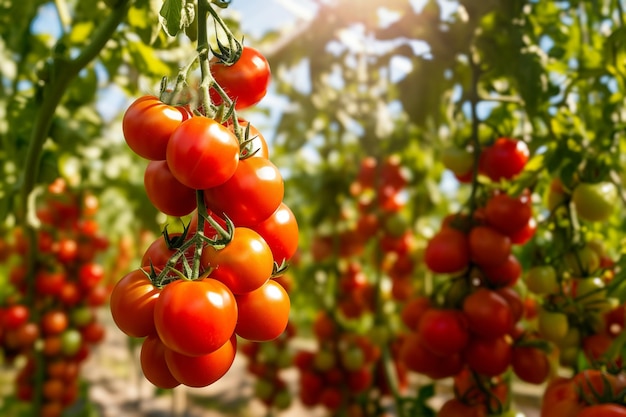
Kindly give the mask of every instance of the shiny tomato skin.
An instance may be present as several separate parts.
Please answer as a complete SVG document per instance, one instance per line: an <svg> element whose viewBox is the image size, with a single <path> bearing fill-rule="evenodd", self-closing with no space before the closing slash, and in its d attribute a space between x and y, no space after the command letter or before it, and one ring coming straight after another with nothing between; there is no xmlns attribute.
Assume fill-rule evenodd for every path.
<svg viewBox="0 0 626 417"><path fill-rule="evenodd" d="M445 402L437 413L436 417L487 417L487 413L485 405L469 405L464 403L459 399L455 398L451 398Z"/></svg>
<svg viewBox="0 0 626 417"><path fill-rule="evenodd" d="M155 96L143 96L134 101L125 112L122 123L123 134L128 145L133 151L142 157L151 160L164 160L166 156L166 148L171 134L182 122L190 117L189 112L181 107L173 107L162 102Z"/></svg>
<svg viewBox="0 0 626 417"><path fill-rule="evenodd" d="M527 192L518 197L512 197L505 193L499 193L490 198L485 207L485 214L488 224L505 235L510 236L525 227L532 217L532 210L530 198Z"/></svg>
<svg viewBox="0 0 626 417"><path fill-rule="evenodd" d="M618 200L618 191L613 182L608 182L591 183L581 182L575 187L572 193L572 198L578 217L586 221L595 222L599 222L606 221L615 210L615 205Z"/></svg>
<svg viewBox="0 0 626 417"><path fill-rule="evenodd" d="M481 159L480 167L487 176L493 181L499 182L502 179L511 179L521 172L529 158L529 149L525 142L503 137L497 139L492 145L484 149Z"/></svg>
<svg viewBox="0 0 626 417"><path fill-rule="evenodd" d="M283 201L274 213L266 219L252 227L267 243L271 249L274 261L281 265L283 261L288 261L296 252L298 248L299 230L297 220L290 208Z"/></svg>
<svg viewBox="0 0 626 417"><path fill-rule="evenodd" d="M487 376L496 376L504 373L511 363L512 355L511 345L507 341L505 337L486 338L478 337L473 337L464 351L463 356L469 368L478 373Z"/></svg>
<svg viewBox="0 0 626 417"><path fill-rule="evenodd" d="M241 157L259 157L267 159L269 158L269 148L266 139L254 125L243 119L238 120L241 131L242 139L246 140L246 131L248 131L247 139L249 142L242 150ZM226 125L234 134L234 125L229 118L229 120ZM247 155L251 152L251 156Z"/></svg>
<svg viewBox="0 0 626 417"><path fill-rule="evenodd" d="M511 253L511 242L509 237L488 226L476 226L470 231L468 240L469 244L469 251L471 260L481 266L493 266L504 263Z"/></svg>
<svg viewBox="0 0 626 417"><path fill-rule="evenodd" d="M549 382L543 394L542 398L540 414L541 417L576 417L581 410L586 406L581 402L576 386L571 378L557 377Z"/></svg>
<svg viewBox="0 0 626 417"><path fill-rule="evenodd" d="M79 286L82 290L87 292L96 287L104 278L105 273L104 268L101 264L94 262L89 262L84 264L79 268L78 275L78 282Z"/></svg>
<svg viewBox="0 0 626 417"><path fill-rule="evenodd" d="M513 316L508 301L496 292L485 288L479 288L464 299L462 309L469 324L469 328L474 334L486 337L498 337L507 334L513 327Z"/></svg>
<svg viewBox="0 0 626 417"><path fill-rule="evenodd" d="M173 132L168 143L166 153L166 160L172 174L177 180L187 187L198 190L217 186L224 183L234 174L239 162L239 144L236 137L230 130L214 120L206 117L198 116L189 119L180 124Z"/></svg>
<svg viewBox="0 0 626 417"><path fill-rule="evenodd" d="M144 175L144 187L148 198L155 207L160 211L170 216L181 217L190 214L196 207L196 194L195 190L184 185L173 176L168 166L166 161L150 161L147 166Z"/></svg>
<svg viewBox="0 0 626 417"><path fill-rule="evenodd" d="M238 319L235 331L237 335L246 339L258 342L267 341L275 339L281 335L287 326L289 320L290 304L290 299L285 289L279 284L273 280L269 280L259 288L253 291L241 294L235 296L237 302L238 312Z"/></svg>
<svg viewBox="0 0 626 417"><path fill-rule="evenodd" d="M264 56L257 50L248 46L244 46L240 57L237 62L228 66L217 60L211 60L211 72L218 85L221 86L231 100L235 101L235 109L240 110L256 105L265 95L271 78L271 73L269 64ZM211 98L215 104L219 104L223 101L215 89L210 89Z"/></svg>
<svg viewBox="0 0 626 417"><path fill-rule="evenodd" d="M193 356L199 356L208 354L216 350L226 343L233 334L237 320L237 307L235 299L231 291L224 284L214 279L206 278L194 281L180 280L169 283L163 288L154 308L154 322L158 335L168 348L184 355Z"/></svg>
<svg viewBox="0 0 626 417"><path fill-rule="evenodd" d="M514 346L512 352L512 367L515 374L518 378L525 382L533 384L541 384L547 379L550 373L550 363L547 354L543 351L537 348L528 346Z"/></svg>
<svg viewBox="0 0 626 417"><path fill-rule="evenodd" d="M165 358L165 346L155 333L145 338L142 344L140 354L140 364L145 378L154 385L163 389L171 389L181 384L172 374L167 365Z"/></svg>
<svg viewBox="0 0 626 417"><path fill-rule="evenodd" d="M156 332L154 324L154 309L156 301L160 295L160 290L154 286L141 268L130 272L118 281L111 293L110 300L110 308L113 320L121 331L132 337L144 337Z"/></svg>
<svg viewBox="0 0 626 417"><path fill-rule="evenodd" d="M466 346L470 338L467 320L463 313L457 310L449 309L430 308L422 314L417 329L422 341L423 345L437 355L444 356L456 354L462 351Z"/></svg>
<svg viewBox="0 0 626 417"><path fill-rule="evenodd" d="M450 273L457 272L466 268L469 264L469 248L467 236L459 230L451 228L444 228L429 240L424 255L424 261L430 270L437 273Z"/></svg>
<svg viewBox="0 0 626 417"><path fill-rule="evenodd" d="M501 264L490 266L484 266L482 269L486 279L491 286L498 287L514 286L520 277L522 272L522 268L520 263L515 255L511 253L508 257L506 261Z"/></svg>
<svg viewBox="0 0 626 417"><path fill-rule="evenodd" d="M262 158L248 158L240 161L233 175L222 184L205 190L205 200L210 210L219 215L226 215L238 226L252 227L271 216L281 204L284 194L284 182L279 170L270 160Z"/></svg>
<svg viewBox="0 0 626 417"><path fill-rule="evenodd" d="M187 356L167 348L165 350L165 359L168 367L175 379L179 381L186 386L199 388L207 386L215 382L225 375L230 368L234 360L236 353L237 340L234 334L224 344L212 352L201 356Z"/></svg>
<svg viewBox="0 0 626 417"><path fill-rule="evenodd" d="M626 417L626 406L618 404L610 403L606 403L604 404L598 404L583 408L575 417Z"/></svg>
<svg viewBox="0 0 626 417"><path fill-rule="evenodd" d="M224 248L218 249L208 245L202 253L201 264L205 269L214 268L208 276L223 283L235 294L240 294L252 291L261 287L271 276L274 264L270 247L258 233L251 229L243 227L235 227L232 239Z"/></svg>
<svg viewBox="0 0 626 417"><path fill-rule="evenodd" d="M35 278L35 289L38 294L45 295L51 295L56 296L60 294L66 282L67 282L66 273L62 271L48 271L44 269L36 271Z"/></svg>
<svg viewBox="0 0 626 417"><path fill-rule="evenodd" d="M461 355L455 355L443 356L435 354L423 345L423 341L420 335L416 333L410 333L403 341L399 351L399 357L402 363L411 371L426 375L431 378L438 379L454 376L463 369L464 364L461 359Z"/></svg>

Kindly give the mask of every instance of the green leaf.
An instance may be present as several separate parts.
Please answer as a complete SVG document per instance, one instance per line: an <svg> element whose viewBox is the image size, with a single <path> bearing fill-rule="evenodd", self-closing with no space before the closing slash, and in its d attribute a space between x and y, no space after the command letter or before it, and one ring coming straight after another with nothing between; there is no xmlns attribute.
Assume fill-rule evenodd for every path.
<svg viewBox="0 0 626 417"><path fill-rule="evenodd" d="M160 10L159 14L163 18L162 25L166 33L170 36L174 37L183 29L189 26L194 21L195 11L193 2L180 0L165 0Z"/></svg>
<svg viewBox="0 0 626 417"><path fill-rule="evenodd" d="M69 41L73 44L80 44L84 43L89 40L94 28L94 21L86 21L84 22L80 22L75 24L71 32L69 37Z"/></svg>
<svg viewBox="0 0 626 417"><path fill-rule="evenodd" d="M150 75L161 76L168 74L171 72L170 68L161 61L155 54L153 49L140 42L130 42L128 45L128 49L139 72Z"/></svg>

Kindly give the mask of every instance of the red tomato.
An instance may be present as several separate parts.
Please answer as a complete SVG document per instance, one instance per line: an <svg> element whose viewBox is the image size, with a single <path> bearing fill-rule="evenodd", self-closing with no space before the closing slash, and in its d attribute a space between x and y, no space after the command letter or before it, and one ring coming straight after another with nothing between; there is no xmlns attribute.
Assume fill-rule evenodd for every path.
<svg viewBox="0 0 626 417"><path fill-rule="evenodd" d="M400 348L399 355L400 360L409 370L426 375L431 378L438 379L454 376L463 369L463 362L460 355L453 355L445 356L437 355L424 346L423 341L420 335L416 333L410 333L404 340Z"/></svg>
<svg viewBox="0 0 626 417"><path fill-rule="evenodd" d="M153 285L150 280L140 268L129 273L119 280L112 291L110 299L110 308L113 320L122 332L132 337L144 337L156 332L153 318L154 314L155 304L161 291Z"/></svg>
<svg viewBox="0 0 626 417"><path fill-rule="evenodd" d="M468 240L469 244L469 251L471 260L481 266L493 266L501 264L507 260L511 252L511 243L510 238L503 234L488 226L476 226L470 231Z"/></svg>
<svg viewBox="0 0 626 417"><path fill-rule="evenodd" d="M469 333L467 320L463 314L459 310L431 308L423 313L418 325L417 330L419 334L423 345L434 354L442 356L452 355L461 352L465 347L469 340Z"/></svg>
<svg viewBox="0 0 626 417"><path fill-rule="evenodd" d="M488 224L505 235L510 236L524 228L528 223L532 215L532 210L530 197L528 192L527 192L518 197L512 197L504 193L497 194L489 199L485 207L485 214Z"/></svg>
<svg viewBox="0 0 626 417"><path fill-rule="evenodd" d="M214 279L209 278L195 281L181 280L172 282L164 287L154 306L154 322L158 335L168 348L184 355L198 356L208 354L215 351L227 342L233 334L237 321L237 308L236 301L231 291L224 284Z"/></svg>
<svg viewBox="0 0 626 417"><path fill-rule="evenodd" d="M3 324L6 329L15 329L21 326L27 322L30 316L30 312L29 308L24 305L18 304L7 307L4 311L2 316Z"/></svg>
<svg viewBox="0 0 626 417"><path fill-rule="evenodd" d="M271 250L274 261L280 265L284 262L288 261L296 252L298 247L299 231L297 220L291 210L285 203L281 202L279 206L271 216L252 227L267 243Z"/></svg>
<svg viewBox="0 0 626 417"><path fill-rule="evenodd" d="M250 107L258 103L265 95L270 81L271 75L269 64L263 55L257 50L250 47L244 46L240 58L233 64L228 66L214 58L211 62L211 72L218 85L221 86L230 99L235 102L235 109L240 110ZM212 101L216 104L222 103L222 99L214 88L210 90Z"/></svg>
<svg viewBox="0 0 626 417"><path fill-rule="evenodd" d="M484 148L480 166L487 176L493 181L497 182L501 179L510 179L519 174L523 169L529 157L529 152L528 147L525 142L507 138L498 138L491 147Z"/></svg>
<svg viewBox="0 0 626 417"><path fill-rule="evenodd" d="M508 333L513 327L513 316L507 300L494 291L484 288L479 288L464 299L462 308L469 324L469 328L473 333L484 337L491 338L502 336Z"/></svg>
<svg viewBox="0 0 626 417"><path fill-rule="evenodd" d="M195 189L205 189L222 184L234 174L239 162L239 144L235 135L224 126L212 119L198 116L184 121L172 134L167 145L166 160L172 174L176 179L186 186Z"/></svg>
<svg viewBox="0 0 626 417"><path fill-rule="evenodd" d="M460 399L452 398L445 402L437 413L436 417L486 417L487 415L486 407L483 405L470 405L463 403Z"/></svg>
<svg viewBox="0 0 626 417"><path fill-rule="evenodd" d="M41 329L44 335L49 336L53 335L57 335L61 333L67 329L69 324L69 320L67 315L64 311L58 310L50 310L41 315Z"/></svg>
<svg viewBox="0 0 626 417"><path fill-rule="evenodd" d="M254 230L243 227L235 227L232 239L223 249L217 249L211 246L207 246L202 253L201 264L205 269L214 268L209 276L223 283L235 294L240 294L252 291L261 287L271 276L273 269L273 261L271 249L262 237Z"/></svg>
<svg viewBox="0 0 626 417"><path fill-rule="evenodd" d="M579 411L586 406L578 400L580 400L577 389L572 379L559 377L549 382L543 394L541 406L541 417L576 417Z"/></svg>
<svg viewBox="0 0 626 417"><path fill-rule="evenodd" d="M618 404L606 403L604 404L599 404L588 407L583 408L575 417L626 417L626 406Z"/></svg>
<svg viewBox="0 0 626 417"><path fill-rule="evenodd" d="M504 337L487 338L477 337L472 337L467 347L463 352L463 356L467 364L473 371L486 376L496 376L501 374L511 365L512 353L511 346Z"/></svg>
<svg viewBox="0 0 626 417"><path fill-rule="evenodd" d="M506 260L506 261L500 264L489 266L483 266L482 269L486 279L491 286L500 287L511 286L515 284L521 275L522 269L521 265L515 255L511 253Z"/></svg>
<svg viewBox="0 0 626 417"><path fill-rule="evenodd" d="M431 302L429 298L424 296L420 296L412 299L407 302L404 306L401 313L401 318L404 324L411 330L416 331L420 320L425 312L430 308Z"/></svg>
<svg viewBox="0 0 626 417"><path fill-rule="evenodd" d="M586 369L576 374L572 379L575 390L579 395L581 400L588 404L597 404L604 398L615 398L617 394L623 391L626 387L626 381L622 375L616 375L597 369Z"/></svg>
<svg viewBox="0 0 626 417"><path fill-rule="evenodd" d="M534 347L514 346L512 352L512 365L515 375L523 381L533 384L541 384L547 379L550 373L550 363L547 354L543 351Z"/></svg>
<svg viewBox="0 0 626 417"><path fill-rule="evenodd" d="M243 158L248 156L249 153L253 157L259 157L267 159L269 158L269 150L268 145L264 137L257 128L245 120L239 118L239 124L241 129L242 139L248 141L247 145L242 149L241 156ZM226 125L230 130L234 132L234 126L229 119ZM246 130L248 136L246 137Z"/></svg>
<svg viewBox="0 0 626 417"><path fill-rule="evenodd" d="M172 374L167 365L165 358L165 352L166 348L157 335L150 335L143 341L140 354L140 364L145 378L154 385L163 389L171 389L181 384Z"/></svg>
<svg viewBox="0 0 626 417"><path fill-rule="evenodd" d="M125 112L122 123L123 134L128 145L133 151L144 158L152 160L164 160L166 156L166 147L172 133L182 122L190 117L189 111L181 107L173 107L162 102L155 96L143 96L134 101Z"/></svg>
<svg viewBox="0 0 626 417"><path fill-rule="evenodd" d="M424 260L429 269L437 273L450 273L457 272L466 268L469 263L469 248L467 236L461 231L451 228L444 228L431 238L427 245L424 255Z"/></svg>
<svg viewBox="0 0 626 417"><path fill-rule="evenodd" d="M61 271L48 271L44 269L37 270L35 277L35 288L37 292L42 295L53 295L55 296L60 294L66 282L66 274Z"/></svg>
<svg viewBox="0 0 626 417"><path fill-rule="evenodd" d="M211 353L198 356L187 356L167 348L165 350L165 359L168 367L175 379L179 381L183 384L190 387L205 387L219 380L230 368L235 358L237 341L236 336L232 335L226 342Z"/></svg>
<svg viewBox="0 0 626 417"><path fill-rule="evenodd" d="M284 184L282 176L276 166L269 159L259 158L249 158L240 161L232 177L222 184L205 190L205 200L209 209L219 215L224 214L230 218L236 225L250 227L259 223L271 216L279 207L284 195Z"/></svg>
<svg viewBox="0 0 626 417"><path fill-rule="evenodd" d="M196 194L195 190L184 185L173 176L168 166L166 161L150 161L146 168L144 176L144 185L147 197L158 210L170 216L181 217L190 214L196 207Z"/></svg>
<svg viewBox="0 0 626 417"><path fill-rule="evenodd" d="M90 262L82 265L78 272L78 283L80 288L84 291L89 291L95 287L101 282L104 277L104 269L102 265L94 262Z"/></svg>
<svg viewBox="0 0 626 417"><path fill-rule="evenodd" d="M100 323L96 321L92 321L80 329L81 334L84 342L90 344L95 344L99 343L103 341L106 333L104 326Z"/></svg>
<svg viewBox="0 0 626 417"><path fill-rule="evenodd" d="M289 319L290 305L290 300L288 295L284 288L273 280L269 280L259 288L253 291L235 296L237 302L238 314L237 324L235 330L237 335L246 339L259 342L273 340L282 334L286 327Z"/></svg>
<svg viewBox="0 0 626 417"><path fill-rule="evenodd" d="M514 288L509 286L510 287L502 287L495 290L496 293L504 299L505 299L509 306L513 319L513 323L517 323L524 315L526 307L518 292Z"/></svg>

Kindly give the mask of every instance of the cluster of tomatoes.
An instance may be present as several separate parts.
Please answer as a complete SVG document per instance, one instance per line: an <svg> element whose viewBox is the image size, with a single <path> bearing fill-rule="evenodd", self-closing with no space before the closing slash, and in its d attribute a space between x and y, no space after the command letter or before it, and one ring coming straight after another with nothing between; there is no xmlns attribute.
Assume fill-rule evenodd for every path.
<svg viewBox="0 0 626 417"><path fill-rule="evenodd" d="M11 248L18 260L11 268L9 279L15 291L7 293L0 311L0 347L5 358L11 362L26 357L26 365L21 368L16 379L16 395L21 401L34 401L36 387L40 381L42 401L41 414L47 417L58 416L78 398L80 364L89 356L90 347L102 341L105 333L104 327L97 319L97 309L106 302L108 291L103 282L105 275L103 266L95 258L108 247L108 240L100 234L94 216L98 207L98 201L93 195L77 193L68 188L64 180L58 179L47 188L37 209L37 216L41 224L37 231L37 247L32 279L26 263L29 242L18 228Z"/></svg>
<svg viewBox="0 0 626 417"><path fill-rule="evenodd" d="M298 227L293 212L283 203L284 181L277 167L269 160L267 143L258 130L248 122L233 115L226 123L204 115L200 105L191 113L190 105L178 106L167 104L153 96L144 96L132 103L124 115L123 130L126 141L133 151L150 161L145 171L144 182L147 195L156 208L167 215L178 217L193 215L182 233L171 234L166 231L144 253L141 268L130 272L120 280L111 294L112 318L123 332L134 337L144 337L141 353L141 365L147 379L161 388L172 388L180 384L195 387L207 386L224 376L234 360L238 336L253 341L265 341L275 339L284 331L289 319L290 302L287 292L273 277L280 274L281 268L297 251ZM269 80L269 67L264 57L252 48L244 47L240 59L232 66L213 61L211 65L216 90L210 90L215 103L223 102L224 96L213 96L221 91L228 95L229 106L239 110L255 104L264 96Z"/></svg>
<svg viewBox="0 0 626 417"><path fill-rule="evenodd" d="M300 373L299 386L299 397L303 405L310 407L321 405L334 415L340 410L344 410L346 414L351 417L363 416L365 411L359 401L359 397L373 386L376 370L376 364L380 361L381 349L368 337L340 329L334 319L324 312L320 312L316 317L313 329L318 346L316 351L302 350L298 351L294 358L294 363Z"/></svg>

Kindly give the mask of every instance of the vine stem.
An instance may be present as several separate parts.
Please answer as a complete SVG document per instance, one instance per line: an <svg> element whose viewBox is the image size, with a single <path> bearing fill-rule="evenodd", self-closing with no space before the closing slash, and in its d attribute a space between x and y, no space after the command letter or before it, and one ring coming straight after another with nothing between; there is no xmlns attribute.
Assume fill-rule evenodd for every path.
<svg viewBox="0 0 626 417"><path fill-rule="evenodd" d="M201 95L200 100L204 109L204 112L207 117L213 117L215 114L210 98L209 89L214 82L210 69L210 47L208 39L208 30L207 23L208 15L212 9L207 0L198 0L198 41L197 45L198 57L201 73L200 93Z"/></svg>

